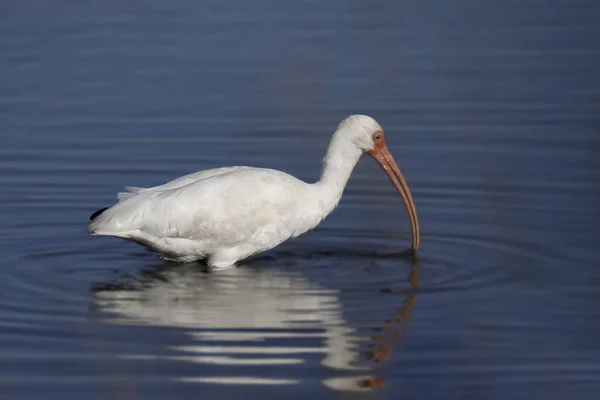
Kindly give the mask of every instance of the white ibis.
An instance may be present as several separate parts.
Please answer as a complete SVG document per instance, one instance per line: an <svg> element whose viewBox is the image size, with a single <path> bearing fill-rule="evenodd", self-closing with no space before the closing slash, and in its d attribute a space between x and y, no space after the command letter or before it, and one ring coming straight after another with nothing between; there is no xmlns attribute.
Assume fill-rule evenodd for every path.
<svg viewBox="0 0 600 400"><path fill-rule="evenodd" d="M383 168L403 199L411 224L413 251L419 247L419 227L415 206L408 187L395 161L387 148L382 128L373 118L363 115L352 115L341 122L331 139L324 161L320 180L310 184L278 170L237 166L206 170L183 176L163 185L150 188L125 187L128 192L118 194L119 202L111 207L99 210L90 217L89 229L93 234L119 237L142 245L168 260L187 262L206 259L209 266L216 269L231 267L238 261L258 253L271 249L290 238L298 236L316 227L337 205L352 171L362 154L369 153Z"/></svg>

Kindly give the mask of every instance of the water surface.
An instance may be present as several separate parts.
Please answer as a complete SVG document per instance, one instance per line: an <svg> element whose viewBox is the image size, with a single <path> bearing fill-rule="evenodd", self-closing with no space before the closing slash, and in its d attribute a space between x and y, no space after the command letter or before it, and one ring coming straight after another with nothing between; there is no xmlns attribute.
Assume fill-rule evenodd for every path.
<svg viewBox="0 0 600 400"><path fill-rule="evenodd" d="M27 0L0 4L0 349L0 386L6 398L178 398L256 396L301 398L349 393L397 398L596 398L600 385L599 292L600 110L600 6L590 1L535 0L430 2L266 1L83 2ZM421 223L422 246L416 259L402 252L410 245L409 223L398 195L375 163L365 158L358 164L337 210L314 231L227 271L208 274L202 266L165 263L134 244L110 238L90 237L86 230L89 213L112 203L123 185L152 186L196 170L231 165L248 165L280 169L311 182L317 179L328 139L339 121L353 112L373 115L384 127L389 145L411 187Z"/></svg>

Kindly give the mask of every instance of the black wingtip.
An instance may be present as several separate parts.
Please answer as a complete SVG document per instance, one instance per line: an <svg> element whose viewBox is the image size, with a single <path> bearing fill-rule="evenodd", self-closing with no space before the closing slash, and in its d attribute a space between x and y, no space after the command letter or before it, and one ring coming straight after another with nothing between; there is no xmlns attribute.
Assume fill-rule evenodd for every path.
<svg viewBox="0 0 600 400"><path fill-rule="evenodd" d="M106 210L110 207L105 207L95 212L90 216L90 220L92 221Z"/></svg>

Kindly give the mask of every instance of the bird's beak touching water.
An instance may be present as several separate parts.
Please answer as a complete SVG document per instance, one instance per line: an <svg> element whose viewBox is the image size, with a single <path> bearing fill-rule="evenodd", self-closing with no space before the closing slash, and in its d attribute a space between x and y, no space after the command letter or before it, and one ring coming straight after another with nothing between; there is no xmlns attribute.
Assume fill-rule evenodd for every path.
<svg viewBox="0 0 600 400"><path fill-rule="evenodd" d="M417 250L420 241L419 226L415 206L408 186L400 170L386 145L382 132L376 132L373 137L377 136L379 139L375 141L375 147L368 152L381 166L387 174L403 199L407 211L410 219L412 236L412 249Z"/></svg>

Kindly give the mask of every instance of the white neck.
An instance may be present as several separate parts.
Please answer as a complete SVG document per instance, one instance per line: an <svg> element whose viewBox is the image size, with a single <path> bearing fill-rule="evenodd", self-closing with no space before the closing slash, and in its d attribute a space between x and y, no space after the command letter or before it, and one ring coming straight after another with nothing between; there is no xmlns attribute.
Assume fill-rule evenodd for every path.
<svg viewBox="0 0 600 400"><path fill-rule="evenodd" d="M362 155L362 151L356 147L353 143L344 138L342 132L337 131L333 136L323 161L323 166L320 180L313 185L316 190L316 194L325 215L329 214L337 205L341 197L347 182L355 166Z"/></svg>

